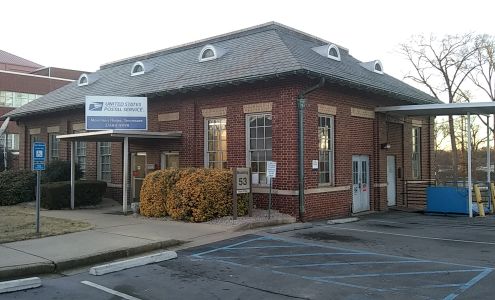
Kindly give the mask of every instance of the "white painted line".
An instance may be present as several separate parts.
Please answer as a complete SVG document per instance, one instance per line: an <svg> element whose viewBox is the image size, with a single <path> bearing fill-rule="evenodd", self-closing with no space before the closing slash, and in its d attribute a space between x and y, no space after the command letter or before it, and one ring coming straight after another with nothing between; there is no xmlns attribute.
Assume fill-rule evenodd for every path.
<svg viewBox="0 0 495 300"><path fill-rule="evenodd" d="M0 282L0 294L3 293L18 291L27 289L36 288L41 286L41 279L37 277L30 277L32 278L28 278L15 280Z"/></svg>
<svg viewBox="0 0 495 300"><path fill-rule="evenodd" d="M131 300L141 300L141 299L122 293L106 287L99 285L89 281L81 281L81 283L95 288L114 295L124 299Z"/></svg>
<svg viewBox="0 0 495 300"><path fill-rule="evenodd" d="M90 268L89 273L92 275L103 275L108 273L115 272L131 268L159 262L172 259L177 258L177 255L175 251L165 251L158 253L154 254L140 257L112 263L97 266Z"/></svg>
<svg viewBox="0 0 495 300"><path fill-rule="evenodd" d="M345 230L361 232L362 232L391 235L415 238L433 240L437 240L454 242L467 243L479 244L490 245L495 245L495 242L488 242L478 241L468 240L450 239L446 238L430 237L413 235L405 234L394 233L379 231L369 230L340 227L333 227L333 229L340 230Z"/></svg>
<svg viewBox="0 0 495 300"><path fill-rule="evenodd" d="M353 222L359 221L359 218L357 217L352 217L350 218L345 218L341 219L329 220L328 219L327 224L332 225L337 224L341 224Z"/></svg>

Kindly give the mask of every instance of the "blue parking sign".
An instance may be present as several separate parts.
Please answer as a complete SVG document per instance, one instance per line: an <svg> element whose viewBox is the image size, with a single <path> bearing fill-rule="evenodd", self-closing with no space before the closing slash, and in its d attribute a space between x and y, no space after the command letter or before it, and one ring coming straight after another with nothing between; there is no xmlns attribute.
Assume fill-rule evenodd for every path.
<svg viewBox="0 0 495 300"><path fill-rule="evenodd" d="M46 152L46 147L45 143L39 142L35 142L33 145L32 154L33 158L33 162L32 166L34 171L40 171L45 170Z"/></svg>

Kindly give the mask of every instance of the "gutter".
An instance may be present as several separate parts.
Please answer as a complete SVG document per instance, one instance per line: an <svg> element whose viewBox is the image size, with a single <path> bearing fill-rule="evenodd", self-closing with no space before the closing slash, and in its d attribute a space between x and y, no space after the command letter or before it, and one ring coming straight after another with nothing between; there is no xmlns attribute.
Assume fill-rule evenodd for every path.
<svg viewBox="0 0 495 300"><path fill-rule="evenodd" d="M324 86L325 82L325 78L321 76L320 82L315 85L300 91L296 102L298 110L298 168L299 190L299 217L300 221L304 220L305 207L304 198L304 115L305 103L306 101L305 96L318 89Z"/></svg>

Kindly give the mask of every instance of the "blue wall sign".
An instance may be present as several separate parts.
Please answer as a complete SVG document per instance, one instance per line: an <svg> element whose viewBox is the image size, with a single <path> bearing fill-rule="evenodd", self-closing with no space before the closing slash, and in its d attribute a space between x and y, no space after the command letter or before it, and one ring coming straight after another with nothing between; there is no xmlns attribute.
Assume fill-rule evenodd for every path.
<svg viewBox="0 0 495 300"><path fill-rule="evenodd" d="M127 97L105 96L86 96L85 108L86 120L86 130L147 130L148 125L147 118L147 97Z"/></svg>

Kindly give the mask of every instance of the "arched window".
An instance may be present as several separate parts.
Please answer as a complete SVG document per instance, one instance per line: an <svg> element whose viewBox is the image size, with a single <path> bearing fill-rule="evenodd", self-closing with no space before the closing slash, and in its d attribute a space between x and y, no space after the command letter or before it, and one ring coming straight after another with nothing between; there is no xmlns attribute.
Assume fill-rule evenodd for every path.
<svg viewBox="0 0 495 300"><path fill-rule="evenodd" d="M199 61L201 62L216 59L217 57L217 51L215 47L211 45L206 45L201 51L199 57Z"/></svg>
<svg viewBox="0 0 495 300"><path fill-rule="evenodd" d="M83 86L88 85L89 81L88 76L87 74L81 74L78 80L78 86Z"/></svg>
<svg viewBox="0 0 495 300"><path fill-rule="evenodd" d="M383 67L381 62L377 60L376 62L375 60L374 68L374 72L381 74L383 74Z"/></svg>
<svg viewBox="0 0 495 300"><path fill-rule="evenodd" d="M145 68L143 63L141 62L136 62L132 67L131 72L131 76L133 76L140 75L145 73Z"/></svg>
<svg viewBox="0 0 495 300"><path fill-rule="evenodd" d="M336 46L332 44L328 46L328 52L327 54L328 58L334 59L335 60L340 61L340 52L337 46Z"/></svg>

